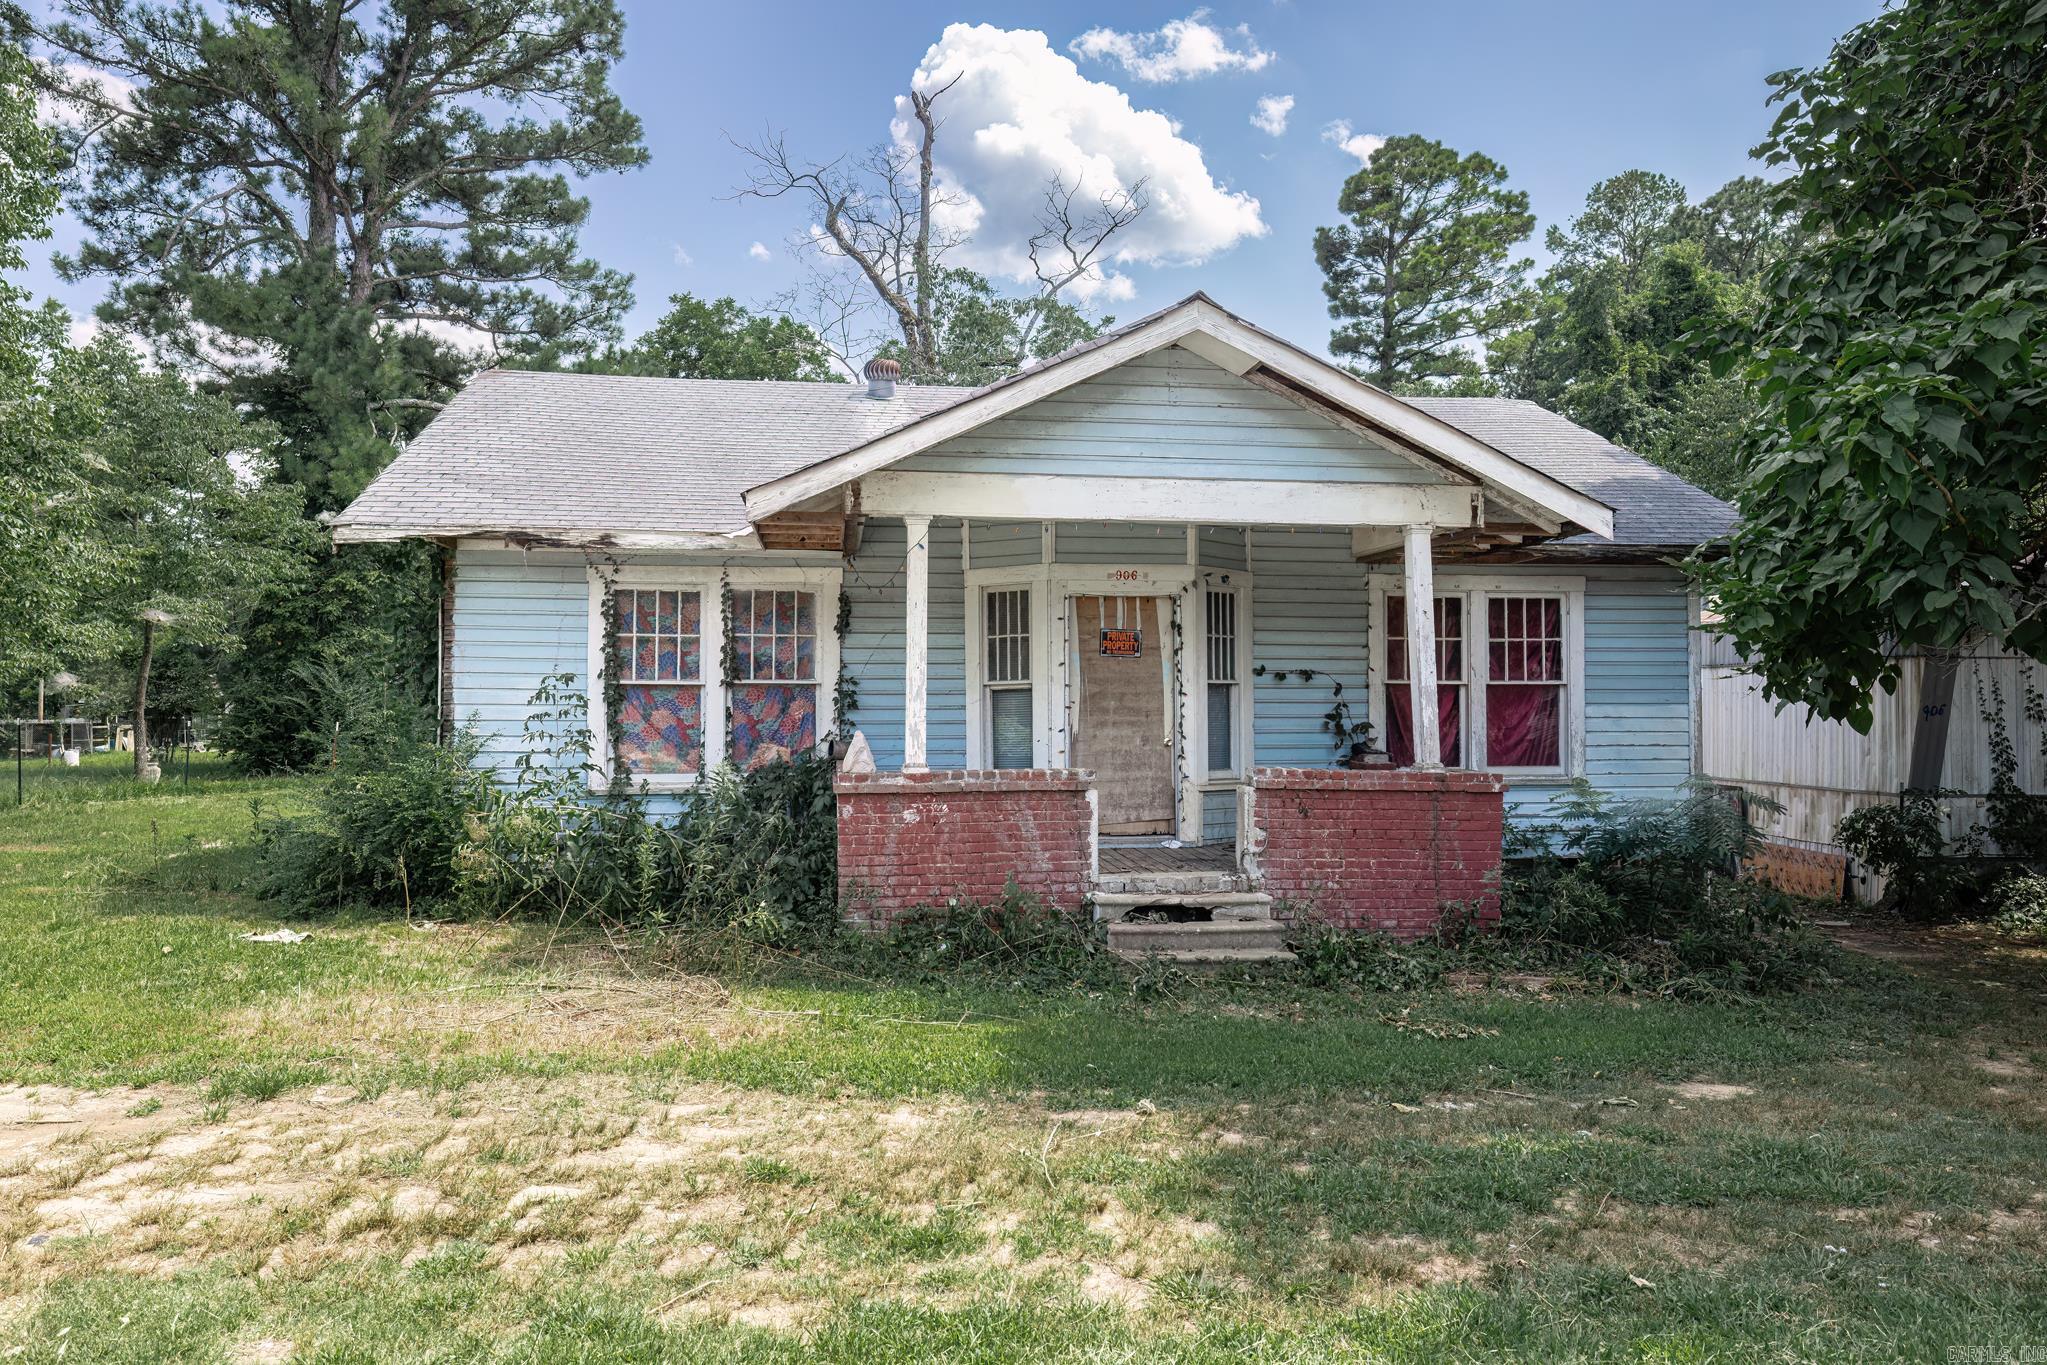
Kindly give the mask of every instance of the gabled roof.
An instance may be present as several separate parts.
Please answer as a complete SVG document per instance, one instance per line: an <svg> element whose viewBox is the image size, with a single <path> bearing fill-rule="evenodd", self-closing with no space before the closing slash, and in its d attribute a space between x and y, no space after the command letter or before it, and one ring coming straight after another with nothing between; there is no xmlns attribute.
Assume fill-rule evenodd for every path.
<svg viewBox="0 0 2047 1365"><path fill-rule="evenodd" d="M1234 374L1252 374L1290 385L1372 431L1382 442L1465 473L1540 518L1568 523L1611 540L1614 510L1596 498L1519 461L1448 422L1357 379L1353 375L1235 316L1198 291L1182 301L1075 347L1030 370L988 386L916 422L747 491L747 510L758 521L1137 358L1177 343Z"/></svg>
<svg viewBox="0 0 2047 1365"><path fill-rule="evenodd" d="M747 492L812 469L978 398L1015 389L1053 366L1092 353L1194 302L1221 313L1204 295L1075 348L1038 368L980 389L900 384L891 400L873 400L853 384L687 380L499 370L481 372L334 523L339 541L505 535L606 543L712 547L753 544ZM1532 402L1487 398L1392 398L1236 319L1240 338L1287 350L1379 399L1379 414L1408 414L1410 426L1446 444L1458 436L1612 513L1613 547L1687 548L1722 537L1733 521L1732 507ZM1192 346L1208 345L1207 333L1188 332ZM1565 543L1610 543L1586 534Z"/></svg>

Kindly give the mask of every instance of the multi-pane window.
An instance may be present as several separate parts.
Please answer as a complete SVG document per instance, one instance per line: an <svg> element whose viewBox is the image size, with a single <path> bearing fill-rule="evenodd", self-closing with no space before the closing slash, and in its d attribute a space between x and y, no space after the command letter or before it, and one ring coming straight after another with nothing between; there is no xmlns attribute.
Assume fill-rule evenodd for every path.
<svg viewBox="0 0 2047 1365"><path fill-rule="evenodd" d="M1485 687L1485 749L1488 766L1546 768L1561 766L1565 679L1563 598L1554 596L1488 596L1486 600L1488 653Z"/></svg>
<svg viewBox="0 0 2047 1365"><path fill-rule="evenodd" d="M1437 707L1441 761L1448 766L1461 766L1463 759L1463 719L1465 712L1464 653L1464 599L1459 596L1438 596L1434 604L1438 686ZM1386 599L1386 748L1394 763L1405 766L1414 762L1414 741L1410 698L1406 598L1390 594Z"/></svg>
<svg viewBox="0 0 2047 1365"><path fill-rule="evenodd" d="M1206 591L1207 737L1207 766L1212 773L1234 772L1237 766L1235 737L1237 709L1238 600L1235 591Z"/></svg>
<svg viewBox="0 0 2047 1365"><path fill-rule="evenodd" d="M804 753L815 746L819 680L817 674L817 596L814 592L786 589L735 590L731 597L731 630L735 661L728 704L731 712L730 760L742 769Z"/></svg>
<svg viewBox="0 0 2047 1365"><path fill-rule="evenodd" d="M1028 589L989 590L984 596L985 628L984 684L986 701L987 749L991 766L998 769L1025 769L1033 766L1033 750L1030 594Z"/></svg>
<svg viewBox="0 0 2047 1365"><path fill-rule="evenodd" d="M631 772L641 775L688 773L700 768L703 757L702 595L695 591L624 589L616 594L618 624L617 657L623 696L620 717L623 729L620 757Z"/></svg>

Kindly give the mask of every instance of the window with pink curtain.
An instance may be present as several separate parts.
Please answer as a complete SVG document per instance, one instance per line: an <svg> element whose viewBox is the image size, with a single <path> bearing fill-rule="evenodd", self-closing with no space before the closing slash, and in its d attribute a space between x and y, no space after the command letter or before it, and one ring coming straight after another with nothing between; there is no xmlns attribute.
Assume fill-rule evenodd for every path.
<svg viewBox="0 0 2047 1365"><path fill-rule="evenodd" d="M1541 768L1562 766L1562 721L1565 673L1562 598L1550 596L1488 596L1487 601L1487 665L1485 691L1485 755L1487 766Z"/></svg>
<svg viewBox="0 0 2047 1365"><path fill-rule="evenodd" d="M1438 683L1437 699L1441 760L1447 766L1461 766L1463 759L1462 730L1464 679L1463 598L1437 597L1434 604ZM1406 606L1404 596L1386 597L1386 711L1383 740L1395 765L1410 766L1415 758L1410 696L1406 628Z"/></svg>

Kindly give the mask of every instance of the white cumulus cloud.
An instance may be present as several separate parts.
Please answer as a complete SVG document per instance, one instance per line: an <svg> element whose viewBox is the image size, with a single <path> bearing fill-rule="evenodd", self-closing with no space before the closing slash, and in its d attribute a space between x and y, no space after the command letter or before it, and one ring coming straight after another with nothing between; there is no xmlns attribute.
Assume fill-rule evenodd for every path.
<svg viewBox="0 0 2047 1365"><path fill-rule="evenodd" d="M97 123L112 113L132 110L137 86L126 78L74 62L53 63L55 71L68 82L85 87L80 93L86 98L78 103L58 99L47 92L39 92L36 97L36 113L40 122L73 127Z"/></svg>
<svg viewBox="0 0 2047 1365"><path fill-rule="evenodd" d="M1273 53L1260 49L1246 24L1227 31L1209 22L1209 11L1201 8L1186 18L1171 21L1151 32L1121 32L1103 26L1086 31L1068 46L1080 58L1115 62L1139 80L1156 83L1193 78L1229 71L1257 72L1273 61Z"/></svg>
<svg viewBox="0 0 2047 1365"><path fill-rule="evenodd" d="M765 244L759 241L754 241L750 246L747 253L750 258L759 262L767 262L772 259L773 253Z"/></svg>
<svg viewBox="0 0 2047 1365"><path fill-rule="evenodd" d="M694 264L693 258L681 242L672 242L672 258L675 264L679 266L688 267Z"/></svg>
<svg viewBox="0 0 2047 1365"><path fill-rule="evenodd" d="M1075 208L1143 184L1148 206L1136 222L1112 237L1106 266L1195 264L1267 230L1255 197L1218 185L1197 145L1181 137L1178 124L1160 112L1135 108L1124 91L1087 78L1038 31L954 23L927 52L912 78L912 90L929 93L953 83L937 101L936 175L948 201L933 212L938 229L967 237L953 259L991 276L1029 280L1028 242L1038 226L1047 187L1055 178L1079 187ZM1111 268L1076 287L1111 299L1130 297L1135 287ZM905 96L898 99L893 135L906 144L920 134Z"/></svg>
<svg viewBox="0 0 2047 1365"><path fill-rule="evenodd" d="M1338 119L1326 125L1322 131L1322 138L1358 160L1362 164L1368 163L1386 140L1383 136L1355 132L1350 122L1344 119Z"/></svg>
<svg viewBox="0 0 2047 1365"><path fill-rule="evenodd" d="M1268 95L1260 98L1249 120L1254 127L1274 137L1282 136L1287 128L1290 114L1296 102L1293 95Z"/></svg>

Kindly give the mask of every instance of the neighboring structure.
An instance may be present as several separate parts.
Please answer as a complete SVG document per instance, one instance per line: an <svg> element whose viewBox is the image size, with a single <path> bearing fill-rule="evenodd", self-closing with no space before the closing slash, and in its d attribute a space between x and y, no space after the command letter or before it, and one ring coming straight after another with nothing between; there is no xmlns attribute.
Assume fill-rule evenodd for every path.
<svg viewBox="0 0 2047 1365"><path fill-rule="evenodd" d="M2047 695L2047 664L1985 646L1943 663L1915 655L1901 658L1898 690L1875 695L1873 723L1866 735L1841 722L1818 721L1805 706L1776 707L1725 635L1701 635L1701 773L1776 802L1783 810L1755 815L1768 840L1761 864L1778 884L1810 894L1838 894L1845 890L1872 901L1883 894L1882 878L1853 861L1834 839L1839 820L1856 807L1897 801L1904 790L1945 790L1960 794L1941 800L1951 834L1964 834L1987 818L1985 801L1993 776L1990 740L1994 717L2001 717L2014 750L2016 783L2028 793L2047 796L2047 756L2042 753L2042 725L2027 715L2028 698Z"/></svg>
<svg viewBox="0 0 2047 1365"><path fill-rule="evenodd" d="M1498 867L1500 830L1577 775L1621 796L1668 796L1693 772L1692 611L1674 559L1727 530L1728 506L1560 417L1519 400L1394 398L1196 296L978 391L902 385L874 366L869 387L490 372L479 376L336 523L337 541L430 537L452 549L444 654L446 714L482 733L486 761L508 768L523 746L531 696L550 675L571 674L587 695L606 658L605 593L617 592L626 748L598 756L680 800L704 766L791 753L857 725L881 771L841 779L841 873L850 915L879 920L934 898L999 895L1006 881L1113 917L1145 902L1202 906L1216 953L1269 948L1268 905L1282 900L1349 923L1418 932L1444 902L1485 902ZM1336 765L1369 721L1393 764L1343 772ZM833 714L842 681L858 699L850 717ZM1411 717L1409 692L1438 700Z"/></svg>

